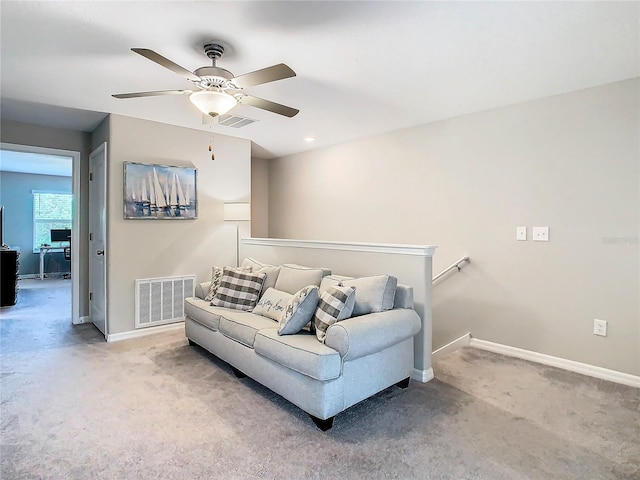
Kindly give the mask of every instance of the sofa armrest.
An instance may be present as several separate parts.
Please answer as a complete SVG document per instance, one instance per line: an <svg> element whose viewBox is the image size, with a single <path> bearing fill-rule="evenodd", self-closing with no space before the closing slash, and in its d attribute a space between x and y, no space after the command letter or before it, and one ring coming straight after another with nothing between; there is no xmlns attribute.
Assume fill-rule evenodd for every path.
<svg viewBox="0 0 640 480"><path fill-rule="evenodd" d="M351 318L335 323L328 328L326 333L325 344L338 352L343 360L351 360L375 353L400 342L417 334L421 327L421 319L414 309L394 309L382 312L373 313Z"/></svg>
<svg viewBox="0 0 640 480"><path fill-rule="evenodd" d="M202 283L196 284L195 291L195 297L202 299L204 299L209 291L209 290L211 283L209 280L208 282L204 282Z"/></svg>

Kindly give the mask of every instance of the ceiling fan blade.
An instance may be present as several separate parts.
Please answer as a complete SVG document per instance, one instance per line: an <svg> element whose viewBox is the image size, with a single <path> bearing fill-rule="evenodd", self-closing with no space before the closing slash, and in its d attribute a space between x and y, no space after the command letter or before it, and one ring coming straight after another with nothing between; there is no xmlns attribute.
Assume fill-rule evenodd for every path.
<svg viewBox="0 0 640 480"><path fill-rule="evenodd" d="M293 108L257 97L243 94L237 94L235 97L239 103L248 105L272 112L278 114L288 117L292 117L299 113L298 109Z"/></svg>
<svg viewBox="0 0 640 480"><path fill-rule="evenodd" d="M194 93L190 90L164 90L162 91L156 91L140 92L120 94L111 95L115 98L121 99L134 98L154 96L169 95L182 95Z"/></svg>
<svg viewBox="0 0 640 480"><path fill-rule="evenodd" d="M277 64L263 69L248 73L235 77L232 81L235 85L241 88L249 87L274 81L289 78L297 75L291 68L284 64Z"/></svg>
<svg viewBox="0 0 640 480"><path fill-rule="evenodd" d="M136 48L132 48L131 50L158 64L191 81L199 82L201 79L193 73L150 49Z"/></svg>

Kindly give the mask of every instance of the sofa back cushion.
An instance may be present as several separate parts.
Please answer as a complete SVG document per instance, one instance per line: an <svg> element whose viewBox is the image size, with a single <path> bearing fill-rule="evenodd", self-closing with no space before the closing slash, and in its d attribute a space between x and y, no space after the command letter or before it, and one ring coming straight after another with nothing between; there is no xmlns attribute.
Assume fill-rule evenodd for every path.
<svg viewBox="0 0 640 480"><path fill-rule="evenodd" d="M401 284L397 284L393 308L401 308L414 309L413 291L413 287Z"/></svg>
<svg viewBox="0 0 640 480"><path fill-rule="evenodd" d="M274 288L280 271L280 266L277 266L264 263L250 257L246 257L240 267L249 268L251 273L266 273L266 277L263 286L263 294L270 288Z"/></svg>
<svg viewBox="0 0 640 480"><path fill-rule="evenodd" d="M304 287L311 285L319 286L324 275L328 273L328 270L320 268L313 268L292 264L285 264L281 266L275 286L276 289L292 294L294 294Z"/></svg>
<svg viewBox="0 0 640 480"><path fill-rule="evenodd" d="M357 278L341 281L342 285L355 287L356 291L354 311L352 315L356 316L389 310L393 308L397 284L397 278L389 275L384 274Z"/></svg>
<svg viewBox="0 0 640 480"><path fill-rule="evenodd" d="M350 280L354 278L354 277L343 276L341 275L330 274L322 278L319 290L320 295L326 291L329 286L336 285L342 285L343 280Z"/></svg>
<svg viewBox="0 0 640 480"><path fill-rule="evenodd" d="M215 306L248 311L252 311L258 300L266 275L265 273L245 273L232 268L224 267L221 282L212 300L211 305Z"/></svg>
<svg viewBox="0 0 640 480"><path fill-rule="evenodd" d="M265 266L271 266L273 265L266 264L255 259L250 257L246 257L241 263L241 267L250 267L252 271L258 270L259 269Z"/></svg>

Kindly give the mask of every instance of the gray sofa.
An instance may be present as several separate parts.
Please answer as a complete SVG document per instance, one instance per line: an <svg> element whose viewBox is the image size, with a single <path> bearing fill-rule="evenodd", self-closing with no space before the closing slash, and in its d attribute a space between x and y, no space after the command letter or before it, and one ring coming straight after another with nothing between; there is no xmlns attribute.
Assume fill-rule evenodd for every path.
<svg viewBox="0 0 640 480"><path fill-rule="evenodd" d="M318 427L324 430L331 428L334 416L351 406L392 385L407 388L414 361L413 337L421 328L420 318L413 308L413 290L410 286L396 285L394 276L384 288L383 297L373 313L361 313L371 309L369 304L353 310L360 315L338 321L327 328L324 343L307 327L294 335L278 335L278 321L255 313L212 305L205 298L212 282L198 283L194 296L185 300L185 332L190 344L200 346L229 364L238 377L248 376L285 398L309 414ZM271 267L270 274L264 283L294 294L299 285L310 281L308 276L293 282L289 268L274 281L280 267ZM325 268L313 281L322 290L333 284L352 281L356 286L361 279L332 276ZM358 292L364 300L367 287L356 287L355 296L358 303ZM255 269L264 265L248 258L243 264L253 263Z"/></svg>

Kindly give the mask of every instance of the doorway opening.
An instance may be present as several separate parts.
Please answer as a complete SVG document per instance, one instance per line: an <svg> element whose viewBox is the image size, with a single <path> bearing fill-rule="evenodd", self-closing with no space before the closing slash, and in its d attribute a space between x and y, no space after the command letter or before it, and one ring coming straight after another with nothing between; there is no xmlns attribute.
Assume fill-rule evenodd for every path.
<svg viewBox="0 0 640 480"><path fill-rule="evenodd" d="M31 278L44 279L46 268L46 257L51 251L61 258L55 261L64 264L64 247L70 247L70 278L66 281L71 283L70 317L73 324L84 323L86 317L80 317L79 285L80 259L79 252L80 206L80 152L6 143L0 143L0 173L2 177L2 192L0 196L0 203L5 206L4 219L4 242L11 247L20 248L20 278L31 279ZM55 245L49 238L42 240L54 229L65 229L67 218L47 218L46 204L38 211L34 206L34 198L38 201L53 201L57 198L62 199L65 193L71 196L70 243ZM42 192L55 194L48 196Z"/></svg>

